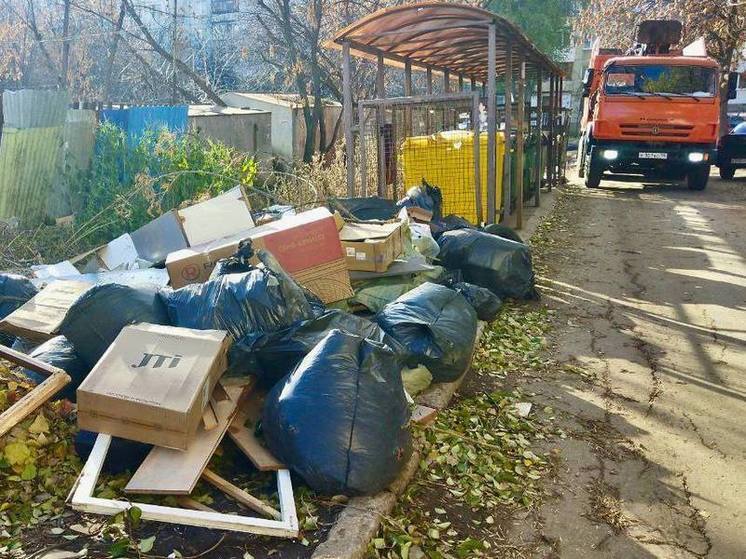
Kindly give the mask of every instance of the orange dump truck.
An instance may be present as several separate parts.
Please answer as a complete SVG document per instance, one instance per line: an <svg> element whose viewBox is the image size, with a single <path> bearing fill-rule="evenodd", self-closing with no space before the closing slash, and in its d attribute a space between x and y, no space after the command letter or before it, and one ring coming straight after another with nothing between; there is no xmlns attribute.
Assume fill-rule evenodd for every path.
<svg viewBox="0 0 746 559"><path fill-rule="evenodd" d="M716 61L706 56L688 56L670 47L681 40L681 24L676 21L644 21L638 29L637 44L626 54L610 49L596 49L583 79L585 102L581 124L582 134L579 149L578 170L587 187L597 188L607 172L618 180L686 180L690 190L702 190L706 187L719 135L720 103L719 77L720 70ZM735 96L735 80L731 79L730 94Z"/></svg>

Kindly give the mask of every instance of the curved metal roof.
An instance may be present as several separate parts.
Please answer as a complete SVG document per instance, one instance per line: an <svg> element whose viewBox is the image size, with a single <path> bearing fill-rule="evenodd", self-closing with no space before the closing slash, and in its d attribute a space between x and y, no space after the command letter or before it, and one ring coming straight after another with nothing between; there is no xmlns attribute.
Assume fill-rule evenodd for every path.
<svg viewBox="0 0 746 559"><path fill-rule="evenodd" d="M382 9L362 18L338 32L326 46L339 49L343 43L348 42L354 55L374 60L382 54L387 64L401 66L408 60L413 66L428 67L440 72L448 71L455 76L460 74L481 81L487 79L487 68L489 24L494 23L496 27L496 64L497 76L505 73L507 53L506 46L510 41L514 53L513 66L517 71L517 55L524 54L527 64L527 71L533 73L536 69L561 75L562 71L524 35L518 27L506 19L484 9L459 4L440 2L425 2Z"/></svg>

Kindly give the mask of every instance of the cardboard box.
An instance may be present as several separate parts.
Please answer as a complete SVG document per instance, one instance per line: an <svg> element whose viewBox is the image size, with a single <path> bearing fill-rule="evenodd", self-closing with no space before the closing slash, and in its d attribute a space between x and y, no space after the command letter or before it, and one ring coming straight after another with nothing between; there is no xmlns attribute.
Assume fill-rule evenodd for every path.
<svg viewBox="0 0 746 559"><path fill-rule="evenodd" d="M0 321L0 330L34 341L42 342L57 335L60 326L72 304L87 290L92 286L89 282L73 280L59 280L49 285L27 302Z"/></svg>
<svg viewBox="0 0 746 559"><path fill-rule="evenodd" d="M347 268L352 271L385 272L392 263L403 251L404 224L399 221L385 223L348 223L340 230L340 237L345 254Z"/></svg>
<svg viewBox="0 0 746 559"><path fill-rule="evenodd" d="M333 215L325 208L317 208L245 231L237 235L200 246L178 251L169 255L166 261L172 287L178 288L188 284L206 281L218 260L232 255L242 240L251 239L255 248L268 250L294 279L328 303L351 297L353 292L350 285L339 235Z"/></svg>
<svg viewBox="0 0 746 559"><path fill-rule="evenodd" d="M203 202L178 210L184 232L189 246L196 246L219 239L231 236L255 226L250 211L250 207L241 188L238 186L228 191Z"/></svg>
<svg viewBox="0 0 746 559"><path fill-rule="evenodd" d="M125 327L77 390L78 422L80 428L164 447L185 449L196 432L214 387L227 365L227 351L231 341L226 332L215 330L195 330L161 325L139 324Z"/></svg>

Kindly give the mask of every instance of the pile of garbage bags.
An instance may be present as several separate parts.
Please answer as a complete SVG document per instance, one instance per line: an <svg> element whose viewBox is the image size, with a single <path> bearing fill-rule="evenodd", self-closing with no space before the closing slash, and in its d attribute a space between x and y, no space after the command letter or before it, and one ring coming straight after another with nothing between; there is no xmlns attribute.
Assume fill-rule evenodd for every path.
<svg viewBox="0 0 746 559"><path fill-rule="evenodd" d="M0 343L21 347L36 358L66 371L73 380L58 396L75 401L75 391L125 326L137 322L227 331L233 342L228 352L228 376L255 375L260 387L267 389L259 428L269 449L313 489L326 494L370 494L382 490L394 480L413 451L408 425L411 413L407 397L423 391L430 383L454 382L469 369L480 321L496 320L504 298L536 298L530 248L510 229L496 224L480 230L459 216L443 215L440 189L423 181L397 203L380 198L336 199L333 205L347 217L386 220L398 215L406 225L406 235L402 234L403 271L363 275L354 283L355 295L337 308L328 307L287 274L271 254L243 241L233 255L218 262L207 281L175 289L152 286L109 283L91 286L73 303L61 324L58 336L36 347L24 339L0 338ZM37 288L24 277L0 273L0 319L36 295ZM110 452L122 466L134 467L149 450L149 446L116 439ZM74 442L81 453L91 449L96 434L81 431ZM27 369L26 377L40 383L44 377ZM426 212L403 211L416 206ZM277 208L277 212L290 212L293 208Z"/></svg>

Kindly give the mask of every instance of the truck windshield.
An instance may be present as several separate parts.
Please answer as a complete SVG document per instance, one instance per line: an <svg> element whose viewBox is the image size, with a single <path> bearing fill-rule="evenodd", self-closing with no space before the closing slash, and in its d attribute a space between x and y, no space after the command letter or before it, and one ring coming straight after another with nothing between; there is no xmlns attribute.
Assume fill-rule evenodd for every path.
<svg viewBox="0 0 746 559"><path fill-rule="evenodd" d="M656 65L613 65L606 71L605 94L634 95L649 94L694 96L695 97L714 97L716 90L716 74L714 69L696 66Z"/></svg>

